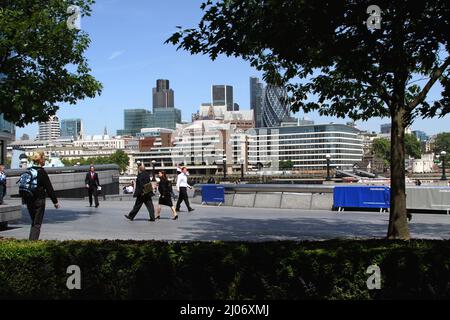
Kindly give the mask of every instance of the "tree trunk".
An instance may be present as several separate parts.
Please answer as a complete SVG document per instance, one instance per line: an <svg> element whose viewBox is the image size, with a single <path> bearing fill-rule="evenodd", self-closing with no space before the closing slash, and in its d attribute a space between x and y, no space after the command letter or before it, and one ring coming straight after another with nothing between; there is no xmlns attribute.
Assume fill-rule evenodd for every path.
<svg viewBox="0 0 450 320"><path fill-rule="evenodd" d="M399 103L398 106L392 114L391 127L391 184L390 207L390 217L387 238L390 239L396 239L409 240L410 236L408 224L407 220L406 201L405 170L405 145L404 141L405 133L404 117L406 110L404 103Z"/></svg>

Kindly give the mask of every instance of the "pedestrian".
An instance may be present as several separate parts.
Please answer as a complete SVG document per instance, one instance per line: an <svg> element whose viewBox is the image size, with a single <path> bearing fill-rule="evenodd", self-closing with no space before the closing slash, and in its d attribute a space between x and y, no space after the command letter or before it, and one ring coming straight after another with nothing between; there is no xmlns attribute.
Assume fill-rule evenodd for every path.
<svg viewBox="0 0 450 320"><path fill-rule="evenodd" d="M215 184L216 183L214 177L211 176L208 180L208 182L206 183L211 184Z"/></svg>
<svg viewBox="0 0 450 320"><path fill-rule="evenodd" d="M421 186L422 183L421 183L420 179L417 179L415 185L417 186Z"/></svg>
<svg viewBox="0 0 450 320"><path fill-rule="evenodd" d="M134 196L136 200L135 204L131 212L127 215L124 216L131 221L133 221L135 217L140 210L144 203L149 213L150 218L149 221L155 221L154 207L152 201L152 196L154 195L150 177L149 173L145 171L145 166L141 165L138 169L139 172L136 181L136 186Z"/></svg>
<svg viewBox="0 0 450 320"><path fill-rule="evenodd" d="M93 197L94 195L95 204L95 208L99 208L98 192L101 187L99 180L98 174L95 172L95 168L92 164L90 167L90 171L86 175L85 181L86 187L88 191L89 201L90 207L92 207L93 203Z"/></svg>
<svg viewBox="0 0 450 320"><path fill-rule="evenodd" d="M189 174L186 167L182 167L181 172L178 176L177 179L177 190L179 194L178 200L176 206L176 211L179 212L182 201L184 201L187 207L189 212L191 212L195 210L190 206L187 191L188 188L191 189L193 188L188 184L187 178Z"/></svg>
<svg viewBox="0 0 450 320"><path fill-rule="evenodd" d="M3 164L0 164L0 205L4 204L3 203L3 198L5 197L7 189L7 177L5 171L4 173L4 169L5 169Z"/></svg>
<svg viewBox="0 0 450 320"><path fill-rule="evenodd" d="M56 209L60 208L56 195L48 175L43 167L45 164L45 156L44 152L37 152L32 157L33 166L27 170L27 172L21 175L19 190L20 193L28 210L31 220L31 226L29 240L38 240L40 235L41 228L45 211L46 199L46 194L50 197Z"/></svg>
<svg viewBox="0 0 450 320"><path fill-rule="evenodd" d="M175 208L172 201L172 196L173 192L171 183L168 179L165 171L160 171L158 174L160 180L158 184L158 190L160 194L157 211L156 218L156 219L160 219L161 207L161 205L167 206L171 208L173 215L173 220L177 220L178 216Z"/></svg>

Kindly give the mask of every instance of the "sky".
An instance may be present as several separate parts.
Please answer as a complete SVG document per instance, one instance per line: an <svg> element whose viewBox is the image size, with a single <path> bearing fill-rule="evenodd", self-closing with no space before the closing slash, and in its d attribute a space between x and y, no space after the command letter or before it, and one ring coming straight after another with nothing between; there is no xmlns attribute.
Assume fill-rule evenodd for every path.
<svg viewBox="0 0 450 320"><path fill-rule="evenodd" d="M189 27L196 27L202 16L200 6L203 0L96 0L91 17L84 17L81 22L81 28L90 35L91 44L86 53L93 76L103 84L102 94L92 99L87 99L70 106L63 105L57 114L60 119L83 118L86 135L103 134L105 126L111 136L123 127L123 109L144 108L151 110L152 104L152 88L156 86L156 79L168 79L175 94L175 106L182 110L182 120L190 121L192 113L196 112L201 104L211 100L211 84L225 84L234 86L234 100L244 110L250 109L250 97L249 78L254 76L262 78L262 74L240 58L222 57L213 62L207 56L191 55L184 51L177 51L175 46L163 43L176 31L176 26ZM444 131L450 131L450 115L442 119L418 120L412 126L412 130L422 130L432 135ZM299 112L294 117L305 117L319 123L344 123L350 120L319 116L317 113L305 114ZM380 124L389 122L389 119L376 119L357 123L359 129L379 132ZM33 139L38 131L37 123L21 128L17 128L18 139L26 132ZM440 88L435 85L428 100L439 96Z"/></svg>

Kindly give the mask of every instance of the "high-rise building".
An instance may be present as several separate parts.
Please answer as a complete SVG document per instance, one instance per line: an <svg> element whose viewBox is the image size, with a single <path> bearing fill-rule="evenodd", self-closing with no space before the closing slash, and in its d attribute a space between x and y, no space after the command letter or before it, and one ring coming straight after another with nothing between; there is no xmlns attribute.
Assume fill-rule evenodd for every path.
<svg viewBox="0 0 450 320"><path fill-rule="evenodd" d="M213 106L226 106L227 111L235 111L234 109L235 107L233 99L233 87L228 85L213 85L212 88L212 102Z"/></svg>
<svg viewBox="0 0 450 320"><path fill-rule="evenodd" d="M385 124L381 124L380 127L380 133L383 134L390 134L391 132L391 124L389 123Z"/></svg>
<svg viewBox="0 0 450 320"><path fill-rule="evenodd" d="M277 86L272 85L268 85L264 90L263 97L264 97L263 104L263 112L262 117L263 123L263 127L276 127L280 126L283 121L290 120L290 108L289 104L287 100L287 92L284 88Z"/></svg>
<svg viewBox="0 0 450 320"><path fill-rule="evenodd" d="M174 92L171 88L170 90L170 85L169 80L166 80L161 79L157 80L156 88L153 88L153 110L155 110L155 108L174 108Z"/></svg>
<svg viewBox="0 0 450 320"><path fill-rule="evenodd" d="M142 128L147 128L150 121L151 112L145 109L128 109L124 111L124 130L117 130L117 135L131 135L133 136L140 132Z"/></svg>
<svg viewBox="0 0 450 320"><path fill-rule="evenodd" d="M3 116L4 115L0 114L0 164L5 164L6 160L6 152L7 144L15 139L15 126L11 123L7 121L5 121Z"/></svg>
<svg viewBox="0 0 450 320"><path fill-rule="evenodd" d="M428 140L429 138L427 134L423 131L418 130L412 131L412 135L413 133L420 142L424 142Z"/></svg>
<svg viewBox="0 0 450 320"><path fill-rule="evenodd" d="M83 123L81 119L64 119L62 120L61 121L61 137L64 138L71 138L76 140L81 139L82 139L83 135Z"/></svg>
<svg viewBox="0 0 450 320"><path fill-rule="evenodd" d="M250 79L250 109L254 111L255 127L263 127L263 98L264 84L260 82L258 78L252 77Z"/></svg>
<svg viewBox="0 0 450 320"><path fill-rule="evenodd" d="M181 110L174 108L154 108L153 114L151 114L149 118L150 118L149 122L145 128L163 128L175 130L177 123L181 123Z"/></svg>
<svg viewBox="0 0 450 320"><path fill-rule="evenodd" d="M47 141L59 139L61 135L61 129L59 119L56 115L52 115L54 116L50 116L49 120L46 122L39 122L39 132L37 141L38 140L47 140Z"/></svg>

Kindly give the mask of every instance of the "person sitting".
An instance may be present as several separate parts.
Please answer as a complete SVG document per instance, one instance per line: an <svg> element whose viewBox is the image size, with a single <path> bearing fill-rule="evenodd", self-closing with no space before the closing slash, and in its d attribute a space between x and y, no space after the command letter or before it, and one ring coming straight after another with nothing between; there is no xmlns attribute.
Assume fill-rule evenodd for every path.
<svg viewBox="0 0 450 320"><path fill-rule="evenodd" d="M135 190L135 185L134 180L133 180L130 185L124 188L124 194L133 194Z"/></svg>

